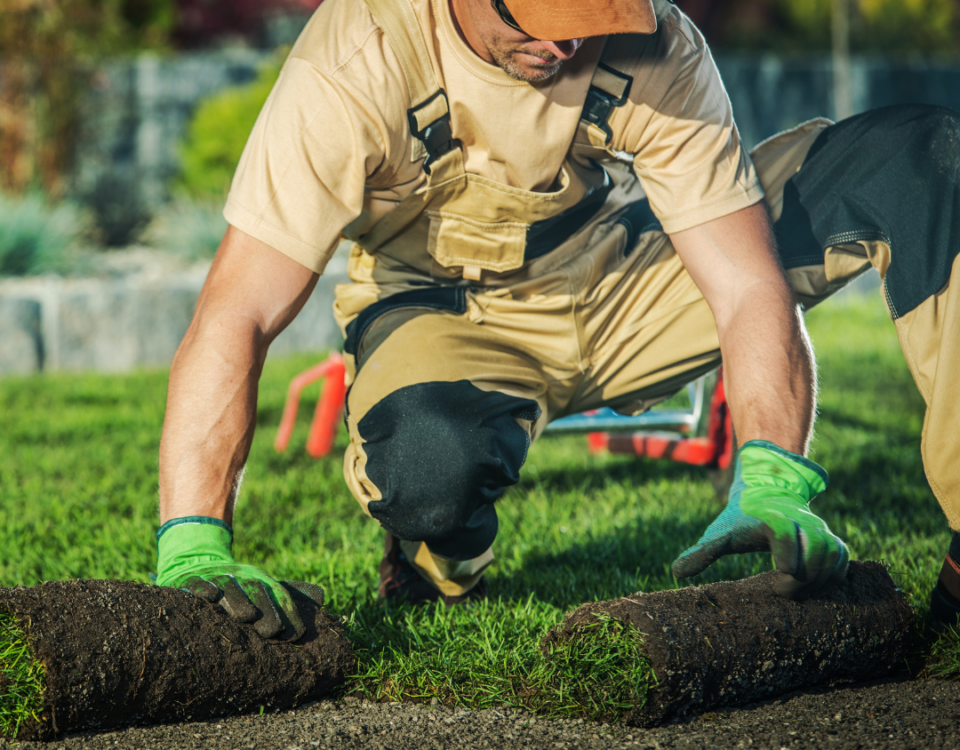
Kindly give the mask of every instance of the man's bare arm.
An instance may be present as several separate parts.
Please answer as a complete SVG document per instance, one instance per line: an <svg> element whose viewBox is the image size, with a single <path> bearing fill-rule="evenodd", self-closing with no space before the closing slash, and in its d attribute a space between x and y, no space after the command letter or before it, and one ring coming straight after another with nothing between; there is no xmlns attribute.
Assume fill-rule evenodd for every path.
<svg viewBox="0 0 960 750"><path fill-rule="evenodd" d="M764 203L759 204L691 229L670 236L678 254L715 316L724 364L724 383L739 443L765 439L799 455L806 455L813 422L815 399L815 376L812 351L792 290L788 286L776 256L772 231Z"/></svg>
<svg viewBox="0 0 960 750"><path fill-rule="evenodd" d="M850 554L845 545L809 507L810 500L825 490L828 478L822 467L805 457L811 433L815 399L815 384L812 352L793 293L786 282L775 253L774 240L764 204L759 204L734 214L672 236L678 254L710 306L716 320L725 367L724 380L740 445L735 464L735 477L725 510L706 530L698 542L675 559L672 570L680 578L696 575L726 554L770 550L777 569L776 587L783 595L798 599L844 578Z"/></svg>
<svg viewBox="0 0 960 750"><path fill-rule="evenodd" d="M300 311L316 284L318 275L267 245L231 226L223 239L199 299L195 315L172 365L160 451L160 522L187 516L206 516L232 523L233 503L254 432L258 382L269 344Z"/></svg>

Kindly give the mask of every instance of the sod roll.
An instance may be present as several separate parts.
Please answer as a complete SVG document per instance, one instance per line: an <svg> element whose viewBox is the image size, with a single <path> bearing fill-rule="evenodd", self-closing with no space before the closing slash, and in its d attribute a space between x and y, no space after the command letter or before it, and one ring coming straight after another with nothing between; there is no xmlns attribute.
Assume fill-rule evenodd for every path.
<svg viewBox="0 0 960 750"><path fill-rule="evenodd" d="M322 697L341 684L354 668L355 657L338 621L305 597L295 594L308 632L295 644L261 639L250 626L238 624L220 607L178 590L120 581L69 581L47 583L34 587L0 588L0 612L9 614L25 637L33 658L42 665L42 705L35 718L27 717L19 727L17 740L50 739L68 732L141 724L205 719L241 712L289 708ZM6 670L9 695L11 671L0 662L0 673Z"/></svg>
<svg viewBox="0 0 960 750"><path fill-rule="evenodd" d="M745 704L828 683L875 679L903 666L914 634L914 613L882 564L853 562L843 583L799 603L779 596L773 589L774 572L736 581L647 594L639 593L615 600L584 604L566 616L564 622L545 637L544 653L597 631L596 622L613 619L638 629L642 640L638 658L647 661L655 679L646 678L644 690L637 691L637 703L625 711L626 723L636 726L650 726L725 706Z"/></svg>

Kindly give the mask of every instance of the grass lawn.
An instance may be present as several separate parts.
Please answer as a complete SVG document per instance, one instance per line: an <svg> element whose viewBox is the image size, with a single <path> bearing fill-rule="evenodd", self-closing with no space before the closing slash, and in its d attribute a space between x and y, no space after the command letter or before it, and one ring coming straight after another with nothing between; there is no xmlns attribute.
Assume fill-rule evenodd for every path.
<svg viewBox="0 0 960 750"><path fill-rule="evenodd" d="M290 377L319 359L312 355L269 362L261 384L256 436L236 514L236 559L260 565L276 577L317 582L326 588L328 607L348 617L348 630L360 656L360 674L347 689L376 698L431 698L475 708L494 704L539 705L556 714L578 710L598 717L637 697L636 644L616 636L616 622L608 625L610 649L540 657L537 646L544 631L581 602L679 586L668 571L672 559L698 536L721 508L702 469L615 455L589 456L584 436L546 437L532 447L520 482L498 503L502 528L495 549L498 560L488 574L492 600L469 610L379 608L376 599L377 565L383 546L379 525L364 516L342 482L343 431L332 457L314 462L302 449L318 386L305 393L300 422L287 454L275 454L272 444ZM166 389L165 371L120 376L59 374L0 380L0 586L71 578L126 578L146 582L155 565L154 533L157 527L157 455ZM814 507L849 544L854 558L887 560L912 603L923 614L949 540L946 522L924 478L919 449L924 407L901 356L895 333L878 295L826 303L808 315L821 373L820 416L812 456L831 473L831 487ZM728 557L695 582L752 575L770 567L768 555ZM593 704L591 684L610 688L602 702ZM568 689L580 684L579 707ZM563 698L549 686L569 685Z"/></svg>

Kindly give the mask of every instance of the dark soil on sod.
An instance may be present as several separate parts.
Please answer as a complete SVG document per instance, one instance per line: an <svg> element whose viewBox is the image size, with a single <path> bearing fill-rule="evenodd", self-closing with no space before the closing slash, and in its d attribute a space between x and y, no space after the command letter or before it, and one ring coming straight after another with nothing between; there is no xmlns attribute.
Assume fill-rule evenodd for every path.
<svg viewBox="0 0 960 750"><path fill-rule="evenodd" d="M898 669L909 656L916 617L882 564L871 562L853 562L844 581L799 603L775 593L775 571L744 579L583 604L546 638L548 645L566 640L597 621L597 614L634 625L644 636L644 649L658 681L643 706L624 717L628 725L649 727L672 719L721 707L741 705L837 681L851 682L880 678Z"/></svg>
<svg viewBox="0 0 960 750"><path fill-rule="evenodd" d="M202 719L257 710L258 706L286 709L325 697L355 669L355 658L338 619L319 609L311 600L293 591L308 631L296 644L261 639L253 630L234 621L222 608L180 590L122 581L58 581L32 587L0 588L0 611L12 613L27 632L34 654L45 666L46 705L40 722L27 720L17 738L47 740L78 730Z"/></svg>
<svg viewBox="0 0 960 750"><path fill-rule="evenodd" d="M528 714L500 711L469 712L409 704L370 704L348 699L340 704L325 700L292 711L152 727L140 727L100 734L74 735L50 744L26 742L16 745L0 740L0 750L123 750L133 748L159 750L302 750L323 749L404 750L514 748L582 748L671 750L675 748L829 749L956 750L960 747L960 683L929 680L889 681L795 694L761 704L705 714L662 727L648 729L600 725L582 721L548 721Z"/></svg>

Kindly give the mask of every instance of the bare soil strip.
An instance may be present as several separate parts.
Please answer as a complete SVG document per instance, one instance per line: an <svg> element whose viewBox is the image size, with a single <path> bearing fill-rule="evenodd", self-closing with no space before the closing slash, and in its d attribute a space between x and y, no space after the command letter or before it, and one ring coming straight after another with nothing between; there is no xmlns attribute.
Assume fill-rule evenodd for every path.
<svg viewBox="0 0 960 750"><path fill-rule="evenodd" d="M371 704L349 699L339 704L328 700L285 712L163 726L131 728L115 732L69 736L55 743L24 742L16 745L0 740L0 750L175 750L328 750L409 750L515 748L580 748L612 750L645 750L761 748L799 750L866 750L873 747L894 750L958 750L960 744L960 682L890 681L794 694L762 704L710 713L659 728L645 729L594 724L580 720L547 721L522 712L494 711L469 712L411 704Z"/></svg>

